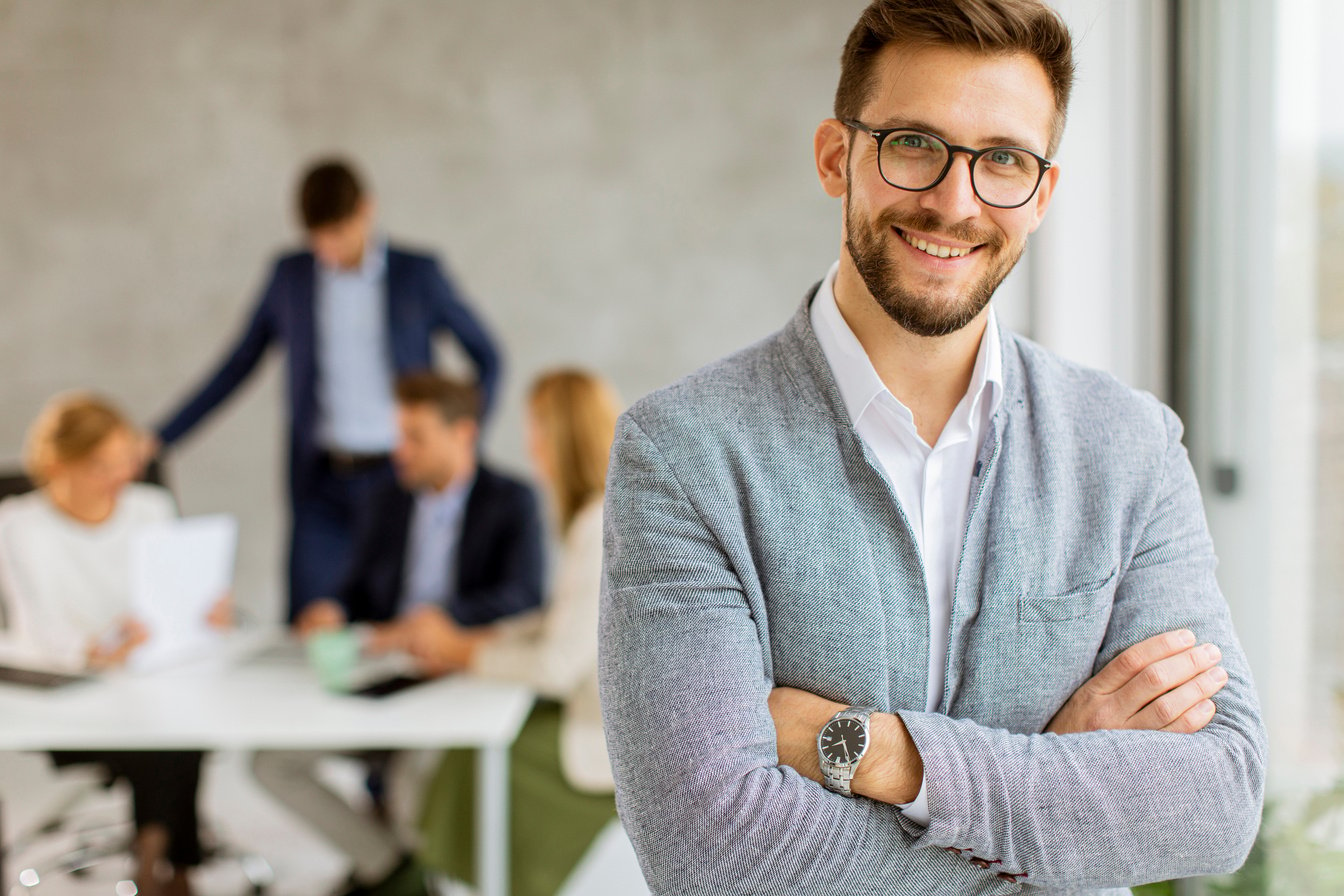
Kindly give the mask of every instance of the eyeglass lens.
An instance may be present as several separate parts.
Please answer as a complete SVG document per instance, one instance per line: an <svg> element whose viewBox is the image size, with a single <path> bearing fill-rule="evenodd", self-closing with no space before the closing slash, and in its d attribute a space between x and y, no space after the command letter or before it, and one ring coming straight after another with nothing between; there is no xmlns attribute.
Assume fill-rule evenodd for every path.
<svg viewBox="0 0 1344 896"><path fill-rule="evenodd" d="M947 166L949 151L947 145L925 133L909 130L898 130L890 133L882 144L879 155L880 174L891 184L900 188L915 191L929 189L939 180ZM1025 203L1031 196L1040 180L1042 167L1039 159L1030 153L1013 147L993 147L974 159L971 172L973 185L982 200L993 205L1016 206Z"/></svg>

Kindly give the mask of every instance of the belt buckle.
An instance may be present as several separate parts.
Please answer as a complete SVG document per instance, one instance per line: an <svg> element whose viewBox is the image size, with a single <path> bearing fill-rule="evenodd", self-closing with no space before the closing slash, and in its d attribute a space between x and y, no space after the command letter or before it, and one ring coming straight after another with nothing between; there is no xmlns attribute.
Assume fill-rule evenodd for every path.
<svg viewBox="0 0 1344 896"><path fill-rule="evenodd" d="M327 454L329 466L336 475L351 475L358 472L364 467L368 466L373 459L373 455L363 456L348 452L336 450L329 450Z"/></svg>

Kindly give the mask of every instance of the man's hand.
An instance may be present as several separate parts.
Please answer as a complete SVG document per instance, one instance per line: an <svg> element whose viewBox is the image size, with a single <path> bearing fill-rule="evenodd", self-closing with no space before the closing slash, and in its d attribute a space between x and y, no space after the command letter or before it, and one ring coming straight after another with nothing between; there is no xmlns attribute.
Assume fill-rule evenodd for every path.
<svg viewBox="0 0 1344 896"><path fill-rule="evenodd" d="M343 608L336 601L329 599L320 599L308 605L296 618L293 627L295 633L302 639L318 632L338 630L346 625L347 619Z"/></svg>
<svg viewBox="0 0 1344 896"><path fill-rule="evenodd" d="M1184 629L1152 637L1125 650L1079 688L1051 720L1045 731L1060 734L1122 729L1159 730L1180 733L1195 733L1207 725L1214 717L1215 707L1211 699L1227 682L1227 672L1217 665L1222 655L1214 644L1197 645L1194 634Z"/></svg>
<svg viewBox="0 0 1344 896"><path fill-rule="evenodd" d="M780 765L787 765L806 777L818 782L822 781L816 744L819 731L835 713L846 708L845 704L835 703L801 690L781 687L772 690L768 699L768 705L776 728L778 761Z"/></svg>
<svg viewBox="0 0 1344 896"><path fill-rule="evenodd" d="M437 607L422 606L406 616L402 622L406 636L405 649L412 655L421 671L430 675L440 675L460 670L469 665L477 645L482 637L481 633L464 630L446 613Z"/></svg>
<svg viewBox="0 0 1344 896"><path fill-rule="evenodd" d="M410 631L403 617L371 626L364 645L366 651L372 655L379 655L397 651L405 652L409 650Z"/></svg>
<svg viewBox="0 0 1344 896"><path fill-rule="evenodd" d="M851 790L856 794L891 804L912 802L918 794L923 777L923 762L899 715L885 713L871 713L869 727L869 746L851 783ZM846 706L798 689L781 687L773 689L768 699L768 705L776 728L778 764L790 766L806 777L821 783L822 779L817 752L817 736L827 721Z"/></svg>
<svg viewBox="0 0 1344 896"><path fill-rule="evenodd" d="M136 457L140 475L144 475L147 468L159 455L163 447L162 443L156 433L146 431L139 434L136 446Z"/></svg>

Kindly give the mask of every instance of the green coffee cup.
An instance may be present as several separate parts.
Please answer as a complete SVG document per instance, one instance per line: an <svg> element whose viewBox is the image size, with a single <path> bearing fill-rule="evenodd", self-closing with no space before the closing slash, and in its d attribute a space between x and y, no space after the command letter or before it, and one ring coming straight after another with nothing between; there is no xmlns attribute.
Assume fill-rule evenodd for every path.
<svg viewBox="0 0 1344 896"><path fill-rule="evenodd" d="M357 633L348 628L334 631L321 632L310 636L306 643L307 658L323 687L334 692L346 692L350 690L352 674L360 657L361 649L360 639Z"/></svg>

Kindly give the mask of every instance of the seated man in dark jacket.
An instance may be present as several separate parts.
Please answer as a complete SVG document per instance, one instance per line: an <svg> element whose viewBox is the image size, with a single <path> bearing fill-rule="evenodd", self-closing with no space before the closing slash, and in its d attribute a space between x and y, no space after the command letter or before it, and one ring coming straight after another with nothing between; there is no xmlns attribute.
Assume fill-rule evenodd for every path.
<svg viewBox="0 0 1344 896"><path fill-rule="evenodd" d="M348 576L335 596L310 603L294 622L300 637L367 622L363 645L370 654L402 649L416 657L416 631L440 623L446 615L462 626L479 626L536 608L541 604L543 564L542 529L535 496L528 486L483 467L477 457L479 394L473 386L429 373L404 376L396 386L399 440L393 455L397 483L375 498L358 534ZM258 779L272 794L347 854L352 864L350 894L390 891L397 880L414 875L404 848L390 827L353 808L318 779L314 770L321 751L258 752L252 764ZM419 663L426 675L438 672L428 661Z"/></svg>
<svg viewBox="0 0 1344 896"><path fill-rule="evenodd" d="M494 472L477 462L479 396L475 387L427 372L404 376L397 385L399 439L393 455L397 483L375 497L357 535L349 573L334 598L316 601L299 614L294 625L300 635L342 626L348 622L370 622L374 627L369 646L374 651L408 647L406 632L424 613L446 613L462 626L481 625L540 606L542 590L542 528L533 491L527 485Z"/></svg>

